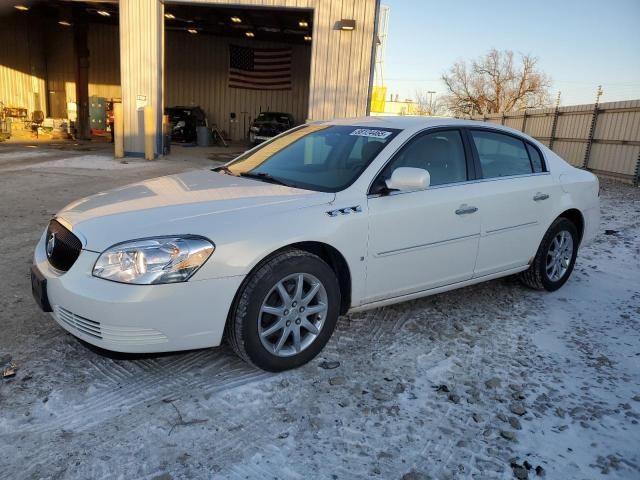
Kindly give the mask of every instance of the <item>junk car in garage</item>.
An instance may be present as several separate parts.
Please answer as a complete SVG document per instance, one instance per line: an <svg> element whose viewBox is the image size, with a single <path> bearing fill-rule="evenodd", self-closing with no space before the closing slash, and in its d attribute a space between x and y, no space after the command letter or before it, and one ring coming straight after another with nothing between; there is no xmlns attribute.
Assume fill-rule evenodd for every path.
<svg viewBox="0 0 640 480"><path fill-rule="evenodd" d="M461 120L378 117L305 124L269 140L214 171L196 171L153 179L85 198L65 207L49 224L36 248L32 273L33 292L39 304L66 330L85 341L106 349L125 352L157 352L218 346L225 337L239 356L265 370L277 371L301 366L317 355L329 339L341 314L388 305L516 273L531 288L552 291L561 287L571 276L579 246L595 236L599 218L599 183L592 173L572 167L535 139L509 128Z"/></svg>
<svg viewBox="0 0 640 480"><path fill-rule="evenodd" d="M252 123L249 130L249 140L252 145L268 140L288 130L294 126L294 121L292 115L286 113L270 112L261 112Z"/></svg>

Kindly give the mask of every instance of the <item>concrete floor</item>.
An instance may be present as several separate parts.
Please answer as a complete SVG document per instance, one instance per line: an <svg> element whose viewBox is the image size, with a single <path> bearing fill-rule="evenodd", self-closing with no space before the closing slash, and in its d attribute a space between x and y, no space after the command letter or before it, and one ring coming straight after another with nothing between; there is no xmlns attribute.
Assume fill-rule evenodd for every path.
<svg viewBox="0 0 640 480"><path fill-rule="evenodd" d="M30 295L29 270L33 248L51 216L62 206L80 197L146 178L214 165L197 151L154 162L136 160L124 165L112 160L107 153L0 145L0 285L0 369L11 361L18 366L16 377L0 381L0 477L15 479L51 478L60 479L114 478L131 479L210 478L253 479L339 479L512 478L530 464L529 478L536 478L535 467L543 468L547 478L640 478L640 250L640 190L604 182L602 229L614 230L581 251L573 277L563 289L552 294L531 291L509 278L343 318L321 357L299 369L274 376L241 363L226 347L128 360L89 349L38 310Z"/></svg>

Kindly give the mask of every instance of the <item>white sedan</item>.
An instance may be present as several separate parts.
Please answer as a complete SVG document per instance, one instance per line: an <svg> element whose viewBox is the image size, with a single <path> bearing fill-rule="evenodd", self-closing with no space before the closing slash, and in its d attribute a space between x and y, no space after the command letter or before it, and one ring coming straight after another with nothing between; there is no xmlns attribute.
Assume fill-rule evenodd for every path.
<svg viewBox="0 0 640 480"><path fill-rule="evenodd" d="M552 291L561 287L571 276L579 246L594 237L599 223L599 184L594 174L572 167L535 139L504 127L470 121L400 117L379 117L307 124L287 132L251 150L222 167L153 179L85 198L67 206L49 224L35 250L31 289L38 303L67 331L87 342L109 350L125 352L159 352L218 346L225 337L240 357L266 370L277 371L300 366L317 355L330 338L340 315L421 297L516 273L528 287Z"/></svg>

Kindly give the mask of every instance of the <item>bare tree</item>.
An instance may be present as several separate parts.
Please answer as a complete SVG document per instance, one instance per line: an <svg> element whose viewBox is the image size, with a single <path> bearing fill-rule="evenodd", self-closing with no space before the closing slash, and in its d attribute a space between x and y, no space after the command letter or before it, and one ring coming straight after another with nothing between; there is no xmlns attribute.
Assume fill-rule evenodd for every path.
<svg viewBox="0 0 640 480"><path fill-rule="evenodd" d="M416 114L418 115L437 116L446 114L447 110L446 102L444 102L441 96L434 95L434 92L423 90L416 90L415 94L416 110Z"/></svg>
<svg viewBox="0 0 640 480"><path fill-rule="evenodd" d="M471 62L457 61L442 78L449 92L447 99L447 106L453 114L459 116L470 116L477 114L501 113L545 106L550 104L549 90L551 82L549 77L538 69L538 60L535 56L520 54L518 60L514 60L514 54L511 50L500 51L493 49L483 56Z"/></svg>

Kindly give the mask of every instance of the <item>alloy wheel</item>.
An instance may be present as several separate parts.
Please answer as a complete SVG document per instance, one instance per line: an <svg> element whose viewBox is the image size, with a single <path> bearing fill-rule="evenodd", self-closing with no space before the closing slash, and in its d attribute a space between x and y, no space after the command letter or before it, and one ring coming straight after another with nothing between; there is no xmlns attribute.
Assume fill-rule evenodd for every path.
<svg viewBox="0 0 640 480"><path fill-rule="evenodd" d="M567 272L573 256L573 237L568 231L562 230L555 236L548 249L546 263L546 272L547 276L552 282L556 282L562 279Z"/></svg>
<svg viewBox="0 0 640 480"><path fill-rule="evenodd" d="M261 343L272 354L281 357L287 357L295 355L309 347L319 335L327 317L328 307L328 297L324 285L314 276L308 273L295 273L285 277L274 285L264 299L258 317L258 331Z"/></svg>

